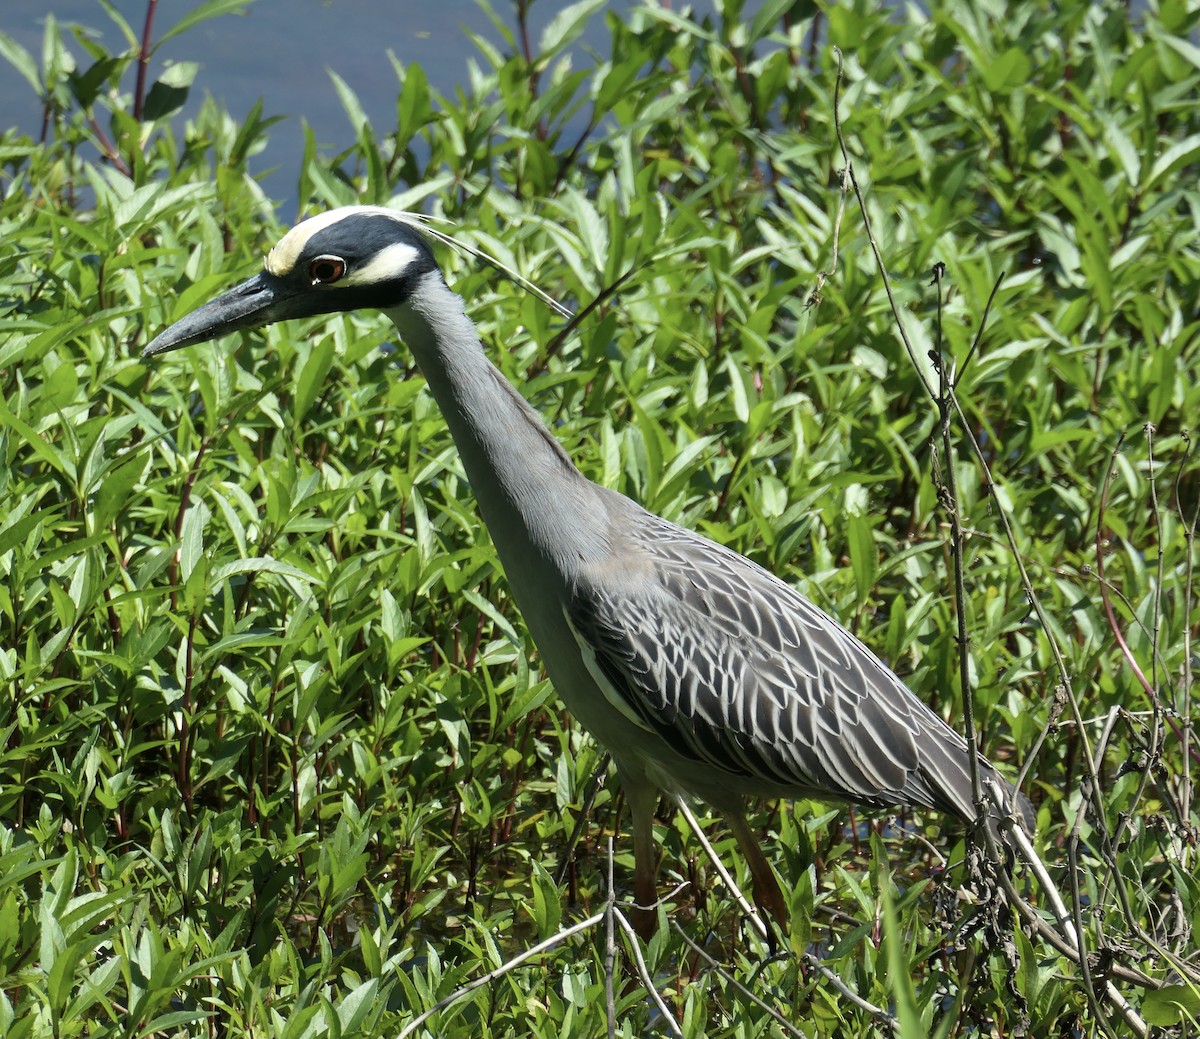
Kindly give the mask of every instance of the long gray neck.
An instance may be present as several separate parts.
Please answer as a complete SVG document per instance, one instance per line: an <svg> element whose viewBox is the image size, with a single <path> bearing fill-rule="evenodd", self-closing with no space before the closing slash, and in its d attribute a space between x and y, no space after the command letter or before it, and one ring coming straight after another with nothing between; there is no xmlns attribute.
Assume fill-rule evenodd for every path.
<svg viewBox="0 0 1200 1039"><path fill-rule="evenodd" d="M438 271L426 274L406 305L388 312L423 373L456 442L468 478L519 601L543 591L547 564L568 580L581 562L603 559L607 552L607 528L598 490L580 474L530 406L486 358L473 323L465 315L461 298L449 289Z"/></svg>

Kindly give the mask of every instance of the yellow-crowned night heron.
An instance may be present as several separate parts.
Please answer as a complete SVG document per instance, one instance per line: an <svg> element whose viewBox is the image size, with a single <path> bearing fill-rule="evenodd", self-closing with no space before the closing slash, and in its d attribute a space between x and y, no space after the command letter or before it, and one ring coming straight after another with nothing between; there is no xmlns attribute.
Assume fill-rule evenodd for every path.
<svg viewBox="0 0 1200 1039"><path fill-rule="evenodd" d="M390 316L419 365L447 421L512 590L557 690L574 715L612 754L631 810L635 853L635 898L644 907L657 900L652 823L660 790L699 796L723 813L748 860L760 904L784 921L784 900L743 813L747 796L834 799L872 806L920 805L975 821L967 742L919 699L858 639L781 580L738 554L646 511L629 499L584 478L529 405L487 359L461 299L449 289L421 233L397 213L378 207L347 207L307 220L286 234L267 256L264 271L169 327L145 349L147 356L291 318L373 307ZM1029 827L1029 805L981 755L976 758L991 823L1011 815Z"/></svg>

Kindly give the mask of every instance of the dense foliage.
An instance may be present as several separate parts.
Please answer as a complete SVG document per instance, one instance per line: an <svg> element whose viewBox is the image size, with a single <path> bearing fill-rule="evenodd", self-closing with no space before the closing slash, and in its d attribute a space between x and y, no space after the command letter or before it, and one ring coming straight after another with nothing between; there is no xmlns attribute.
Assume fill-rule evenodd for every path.
<svg viewBox="0 0 1200 1039"><path fill-rule="evenodd" d="M539 409L587 475L762 562L842 619L956 725L963 725L944 473L952 465L965 524L965 588L976 724L984 751L1024 780L1039 812L1038 848L1086 908L1092 946L1161 980L1200 930L1192 697L1200 616L1194 577L1200 474L1187 428L1200 416L1200 51L1189 5L934 3L929 10L768 0L745 15L729 0L710 16L650 3L619 17L591 1L564 10L527 50L523 8L493 18L504 46L484 43L459 96L436 96L419 66L397 64L396 126L370 126L343 82L347 150L323 156L311 141L296 189L304 213L358 200L423 209L581 313L573 328L487 266L447 250L441 259L502 369ZM607 844L624 817L615 783L582 809L603 754L559 708L497 568L443 422L390 326L370 314L283 326L143 364L138 353L156 330L254 269L284 224L250 172L274 116L205 104L186 124L180 115L196 66L138 79L140 39L118 54L48 18L41 60L0 39L47 115L42 139L0 138L0 940L0 1032L8 1036L392 1036L440 998L607 902ZM660 829L669 915L727 971L720 974L668 927L643 949L652 981L687 1037L789 1035L768 1006L809 1036L885 1034L884 1007L908 1034L1066 1034L1098 1028L1073 965L1001 918L1007 941L981 941L960 892L965 833L952 820L911 812L899 826L804 803L761 806L754 818L795 909L789 949L770 959L678 815L664 808ZM430 1020L430 1036L593 1035L606 1031L604 927L576 934ZM964 444L947 460L933 406L905 350L853 195L843 195L833 113L836 45L846 54L840 115L873 230L920 362L939 349L962 370L957 393L992 476ZM666 1028L618 935L615 1033L631 1037ZM1199 1012L1195 991L1176 984L1167 997L1126 993L1151 1021L1170 1026ZM585 18L605 18L612 42L595 60L570 49ZM1106 851L1085 805L1090 755L1115 848ZM616 838L616 896L623 899L633 851ZM978 350L967 357L998 274L1006 274ZM866 1003L856 1004L800 954L813 953ZM708 833L741 879L733 844L715 820ZM178 31L241 4L209 0ZM583 832L561 887L555 877L577 823Z"/></svg>

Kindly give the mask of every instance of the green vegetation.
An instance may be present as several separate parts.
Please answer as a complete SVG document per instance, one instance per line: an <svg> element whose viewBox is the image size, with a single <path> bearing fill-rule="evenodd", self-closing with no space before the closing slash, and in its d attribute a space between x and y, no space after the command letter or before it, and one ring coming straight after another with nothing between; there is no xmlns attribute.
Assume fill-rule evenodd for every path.
<svg viewBox="0 0 1200 1039"><path fill-rule="evenodd" d="M931 12L768 0L743 18L731 0L713 17L648 5L620 19L593 1L564 11L527 53L509 11L494 18L505 45L479 43L478 70L456 98L433 94L420 67L397 65L397 125L370 127L345 84L346 151L323 156L311 141L296 188L305 213L359 200L424 209L583 314L570 335L544 306L479 262L442 250L445 267L503 370L533 401L586 474L784 574L889 660L914 688L961 727L952 553L939 488L951 464L966 528L965 583L976 726L986 753L1018 773L1039 808L1038 846L1064 888L1078 892L1101 975L1114 960L1175 983L1160 993L1119 985L1150 1022L1194 1031L1200 999L1167 965L1200 949L1193 688L1200 632L1195 543L1200 474L1188 428L1200 415L1200 54L1194 5L939 3ZM392 1037L442 997L607 904L608 842L623 820L616 784L599 787L562 887L554 879L602 755L559 708L496 566L443 422L389 325L371 314L288 325L143 364L138 351L165 324L256 268L282 223L249 171L276 115L205 104L186 125L178 113L198 70L183 63L140 83L136 32L120 54L49 18L40 60L0 35L0 53L24 74L47 116L44 139L0 138L0 1026L4 1036ZM672 921L643 951L655 987L686 1037L790 1035L763 1003L811 1037L888 1034L878 1015L839 992L808 951L867 1003L894 1011L902 1035L1089 1034L1101 1030L1075 965L1012 923L969 906L962 826L915 812L899 828L804 803L762 806L755 819L795 909L789 949L770 959L678 814L664 811L660 834ZM417 1035L588 1037L606 1033L604 924L583 930L431 1018ZM841 120L875 235L920 359L937 346L963 370L958 398L997 483L990 485L956 427L957 459L942 451L937 415L903 347L853 194L842 195L833 119L834 45L846 54ZM615 1034L637 1037L666 1030L618 933ZM586 16L606 19L612 43L595 61L565 54ZM1084 801L1090 753L1115 850L1106 853ZM1000 520L1008 518L1045 623L1033 612ZM978 352L965 363L998 274L1006 273ZM617 836L616 897L624 898L633 850ZM705 829L746 884L733 844L715 821ZM243 5L211 0L177 30ZM719 974L684 941L684 933L725 968ZM932 265L945 262L940 312Z"/></svg>

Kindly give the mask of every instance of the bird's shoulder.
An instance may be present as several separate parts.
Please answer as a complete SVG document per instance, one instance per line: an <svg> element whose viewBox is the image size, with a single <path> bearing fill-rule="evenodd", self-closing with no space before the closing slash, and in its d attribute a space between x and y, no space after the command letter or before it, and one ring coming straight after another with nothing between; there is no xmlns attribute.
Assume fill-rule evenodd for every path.
<svg viewBox="0 0 1200 1039"><path fill-rule="evenodd" d="M627 524L623 536L611 538L612 550L606 561L577 573L567 611L575 627L602 650L620 658L641 677L640 685L674 686L656 693L666 699L683 698L683 689L690 688L692 705L706 697L763 696L783 707L833 708L851 714L865 702L905 729L915 726L912 714L919 704L904 684L853 634L777 576L733 550L630 504L610 512L610 521Z"/></svg>
<svg viewBox="0 0 1200 1039"><path fill-rule="evenodd" d="M792 586L746 557L718 543L645 510L619 495L609 503L610 549L605 559L580 571L576 578L573 598L575 606L585 609L591 604L597 612L614 620L653 622L654 617L672 625L703 628L710 638L721 636L735 639L748 648L758 647L776 653L809 648L826 658L805 662L809 672L822 666L845 668L858 640Z"/></svg>

